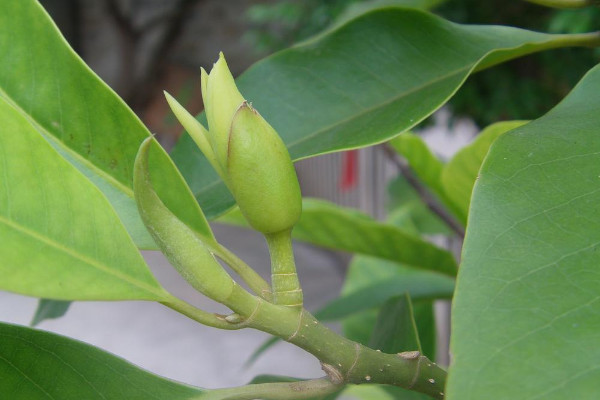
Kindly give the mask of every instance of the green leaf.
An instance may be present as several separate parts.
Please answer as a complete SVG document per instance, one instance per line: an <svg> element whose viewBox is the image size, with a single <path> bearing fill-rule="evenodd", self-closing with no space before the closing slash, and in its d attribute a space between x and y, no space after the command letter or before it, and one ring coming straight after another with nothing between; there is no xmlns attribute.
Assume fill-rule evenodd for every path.
<svg viewBox="0 0 600 400"><path fill-rule="evenodd" d="M314 315L318 318L324 320L332 320L344 318L359 312L381 306L390 298L408 293L414 299L451 298L454 288L454 279L437 273L409 268L392 262L364 256L359 256L352 262L359 265L366 275L372 271L371 265L384 264L388 269L393 269L394 273L384 273L380 279L374 279L367 285L363 285L331 302Z"/></svg>
<svg viewBox="0 0 600 400"><path fill-rule="evenodd" d="M441 220L439 216L433 213L423 202L415 190L406 180L403 176L399 175L388 184L388 222L400 228L405 231L415 234L441 234L449 236L453 234L446 223Z"/></svg>
<svg viewBox="0 0 600 400"><path fill-rule="evenodd" d="M0 289L37 297L65 300L161 300L166 293L153 277L131 239L103 194L77 170L58 154L21 113L0 97L0 175L2 182L0 193L0 270Z"/></svg>
<svg viewBox="0 0 600 400"><path fill-rule="evenodd" d="M371 0L369 1L352 3L345 8L343 12L339 15L325 32L326 33L337 28L367 12L383 8L396 7L406 7L415 8L423 10L429 10L448 0Z"/></svg>
<svg viewBox="0 0 600 400"><path fill-rule="evenodd" d="M156 248L140 220L133 198L132 186L133 164L139 145L150 134L141 122L117 95L90 70L68 45L50 18L37 1L29 0L0 2L0 53L4 56L0 66L0 96L13 106L60 154L82 172L106 195L139 248ZM207 222L181 176L160 146L156 146L153 150L156 154L153 170L153 179L156 183L157 190L171 210L182 220L201 233L207 231Z"/></svg>
<svg viewBox="0 0 600 400"><path fill-rule="evenodd" d="M196 388L174 382L142 370L122 359L87 344L50 333L14 325L0 323L0 397L13 400L46 400L50 399L71 400L101 400L112 399L145 400L153 399L186 400L199 395L203 392Z"/></svg>
<svg viewBox="0 0 600 400"><path fill-rule="evenodd" d="M416 125L445 103L457 90L472 71L488 67L509 59L550 48L578 45L592 45L599 40L597 35L550 35L501 26L470 26L454 24L426 12L405 8L387 8L367 12L327 34L275 54L255 64L237 80L240 91L279 133L288 147L293 160L297 160L321 154L366 146L383 142ZM209 218L215 217L233 205L233 201L208 163L202 157L192 140L186 135L177 145L172 155Z"/></svg>
<svg viewBox="0 0 600 400"><path fill-rule="evenodd" d="M493 144L483 165L473 193L470 219L453 307L452 338L451 348L454 358L449 377L447 398L464 400L487 398L491 392L498 399L587 399L595 397L600 379L599 359L600 339L600 272L600 92L600 65L591 70L560 104L543 117L503 135Z"/></svg>
<svg viewBox="0 0 600 400"><path fill-rule="evenodd" d="M38 305L33 318L30 324L30 326L34 327L44 320L49 319L56 319L64 316L68 309L71 303L70 301L55 300L45 299L41 299L38 301Z"/></svg>
<svg viewBox="0 0 600 400"><path fill-rule="evenodd" d="M380 309L377 321L370 340L369 345L372 348L378 349L386 353L396 353L409 350L417 350L422 352L421 346L418 335L417 328L412 309L412 304L408 295L393 298L387 301Z"/></svg>
<svg viewBox="0 0 600 400"><path fill-rule="evenodd" d="M292 233L293 238L324 247L374 256L403 263L420 268L439 272L452 276L456 274L457 266L451 253L423 240L419 236L402 230L391 225L378 222L370 217L353 209L340 207L325 201L314 199L304 199L302 214ZM223 222L246 225L238 209L219 219Z"/></svg>
<svg viewBox="0 0 600 400"><path fill-rule="evenodd" d="M389 144L400 154L407 160L410 166L420 180L427 185L430 190L443 200L444 192L440 181L442 172L444 165L431 151L421 137L410 132L405 132L390 141Z"/></svg>
<svg viewBox="0 0 600 400"><path fill-rule="evenodd" d="M490 147L495 140L501 135L524 124L528 121L507 121L493 124L486 128L476 137L474 141L460 150L455 155L442 170L440 180L447 197L452 203L458 211L463 222L466 222L469 208L472 190L478 175L479 170Z"/></svg>

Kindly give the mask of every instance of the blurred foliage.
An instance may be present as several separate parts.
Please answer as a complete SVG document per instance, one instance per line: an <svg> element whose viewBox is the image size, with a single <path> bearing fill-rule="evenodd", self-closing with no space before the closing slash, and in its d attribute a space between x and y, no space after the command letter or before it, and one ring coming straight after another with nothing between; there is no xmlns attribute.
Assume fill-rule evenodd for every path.
<svg viewBox="0 0 600 400"><path fill-rule="evenodd" d="M247 10L246 16L253 27L246 35L245 40L251 44L258 53L270 53L292 45L321 31L327 27L350 5L360 2L362 0L311 0L299 1L286 0L277 2L254 5Z"/></svg>
<svg viewBox="0 0 600 400"><path fill-rule="evenodd" d="M310 0L301 1L285 0L279 2L258 4L248 9L247 18L253 27L246 36L256 51L264 54L290 46L334 25L348 16L361 10L384 5L407 5L427 8L434 7L436 13L454 22L472 24L499 24L555 33L579 33L600 30L600 6L574 10L561 10L549 9L518 0L508 2L501 0ZM456 116L470 116L481 127L501 120L537 118L559 102L590 67L600 62L600 49L571 48L543 52L500 65L474 75L449 103Z"/></svg>

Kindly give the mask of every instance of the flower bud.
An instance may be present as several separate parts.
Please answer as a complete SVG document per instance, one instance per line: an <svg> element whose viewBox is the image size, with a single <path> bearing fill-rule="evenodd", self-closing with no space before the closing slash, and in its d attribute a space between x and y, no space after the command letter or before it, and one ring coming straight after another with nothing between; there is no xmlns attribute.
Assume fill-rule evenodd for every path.
<svg viewBox="0 0 600 400"><path fill-rule="evenodd" d="M221 53L209 75L202 69L201 83L206 115L209 126L208 131L172 97L167 94L167 99L175 115L197 144L231 191L241 211L253 228L263 233L273 233L291 229L299 218L301 211L301 196L296 174L287 149L275 130L246 102L240 93Z"/></svg>
<svg viewBox="0 0 600 400"><path fill-rule="evenodd" d="M224 168L226 164L228 139L231 122L235 113L238 108L244 101L244 99L238 90L233 77L229 70L223 54L221 52L219 58L208 75L202 68L202 94L207 118L210 131L209 139L218 162Z"/></svg>
<svg viewBox="0 0 600 400"><path fill-rule="evenodd" d="M274 129L245 101L235 113L231 126L226 170L229 178L230 187L241 211L253 228L263 233L275 233L292 228L300 217L302 204L300 189L295 170L286 147Z"/></svg>

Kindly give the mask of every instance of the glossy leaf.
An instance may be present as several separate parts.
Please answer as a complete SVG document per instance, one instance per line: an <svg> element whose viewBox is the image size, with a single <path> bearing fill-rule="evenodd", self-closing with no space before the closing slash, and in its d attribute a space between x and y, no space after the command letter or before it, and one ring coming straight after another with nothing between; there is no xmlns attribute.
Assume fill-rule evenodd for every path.
<svg viewBox="0 0 600 400"><path fill-rule="evenodd" d="M468 26L455 24L419 10L392 7L370 11L323 35L273 55L255 64L237 80L240 91L279 133L288 147L292 158L296 160L331 152L367 146L385 141L416 125L446 102L462 84L471 72L522 55L554 47L589 44L598 38L593 35L572 36L543 34L513 28L496 26ZM187 134L178 144L172 155L208 216L215 217L234 204L224 186Z"/></svg>
<svg viewBox="0 0 600 400"><path fill-rule="evenodd" d="M479 170L488 151L493 142L501 135L526 123L526 121L506 121L491 125L485 129L476 137L474 141L460 150L444 167L439 178L444 191L447 197L457 209L462 220L465 222L468 214L472 190L478 175Z"/></svg>
<svg viewBox="0 0 600 400"><path fill-rule="evenodd" d="M463 400L487 398L491 392L496 399L592 399L598 391L600 346L600 269L600 89L600 65L591 70L560 104L543 117L503 135L493 144L480 172L473 194L470 219L453 307L451 350L454 358L450 371L447 394L449 400Z"/></svg>
<svg viewBox="0 0 600 400"><path fill-rule="evenodd" d="M382 264L386 265L386 270L381 270L381 279L373 279L366 285L362 285L333 301L316 313L316 317L323 320L332 320L344 318L359 312L381 306L390 298L409 293L412 299L451 298L454 288L454 279L434 272L418 270L405 267L399 264L364 256L358 256L353 263L362 264L361 274L375 274L377 269L370 270L369 266L375 264Z"/></svg>
<svg viewBox="0 0 600 400"><path fill-rule="evenodd" d="M56 319L61 317L65 315L70 306L71 302L69 301L57 300L43 299L39 299L37 308L35 312L34 316L30 324L33 328L43 321L47 319Z"/></svg>
<svg viewBox="0 0 600 400"><path fill-rule="evenodd" d="M1 179L0 202L0 266L0 289L37 297L67 300L161 300L166 293L156 281L109 203L100 191L76 169L60 156L22 113L0 97L0 175Z"/></svg>
<svg viewBox="0 0 600 400"><path fill-rule="evenodd" d="M14 325L0 323L0 397L13 400L45 400L49 399L72 400L100 400L113 399L146 400L153 399L186 400L200 395L202 390L174 382L147 372L115 356L87 344L50 333Z"/></svg>
<svg viewBox="0 0 600 400"><path fill-rule="evenodd" d="M139 218L133 198L132 186L133 164L139 145L150 134L141 122L117 95L90 70L68 45L50 18L36 0L10 0L0 2L0 53L4 56L0 66L0 95L48 141L59 153L92 181L110 201L139 248L156 248ZM172 211L182 220L199 232L207 232L207 223L181 176L160 146L154 146L153 179L161 196Z"/></svg>
<svg viewBox="0 0 600 400"><path fill-rule="evenodd" d="M304 199L302 214L292 233L294 239L329 248L374 256L403 263L411 266L443 273L452 276L456 275L456 264L451 253L421 239L418 235L407 232L388 224L381 223L364 214L349 208L343 208L322 200L312 199ZM245 224L240 212L236 210L221 218L222 222Z"/></svg>

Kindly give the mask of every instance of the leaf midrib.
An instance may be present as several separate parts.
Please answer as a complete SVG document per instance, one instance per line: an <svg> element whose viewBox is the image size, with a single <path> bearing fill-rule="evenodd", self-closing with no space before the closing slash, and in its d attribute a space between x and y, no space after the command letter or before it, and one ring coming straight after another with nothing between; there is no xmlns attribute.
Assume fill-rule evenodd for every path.
<svg viewBox="0 0 600 400"><path fill-rule="evenodd" d="M361 118L365 115L389 105L424 88L426 88L460 73L464 71L472 70L488 53L475 61L470 65L454 70L444 75L437 77L422 84L414 87L373 106L362 110L360 112L352 114L351 116L313 132L309 135L303 136L287 145L290 150L294 146L304 142L327 131ZM421 121L414 121L413 126ZM302 156L294 160L296 161L302 159Z"/></svg>
<svg viewBox="0 0 600 400"><path fill-rule="evenodd" d="M54 248L68 255L89 265L106 274L110 275L133 285L157 297L157 299L161 299L165 297L165 294L161 291L151 286L117 270L113 269L108 266L93 259L79 252L69 248L56 241L33 230L16 223L12 220L0 215L0 223L1 223L44 244Z"/></svg>

